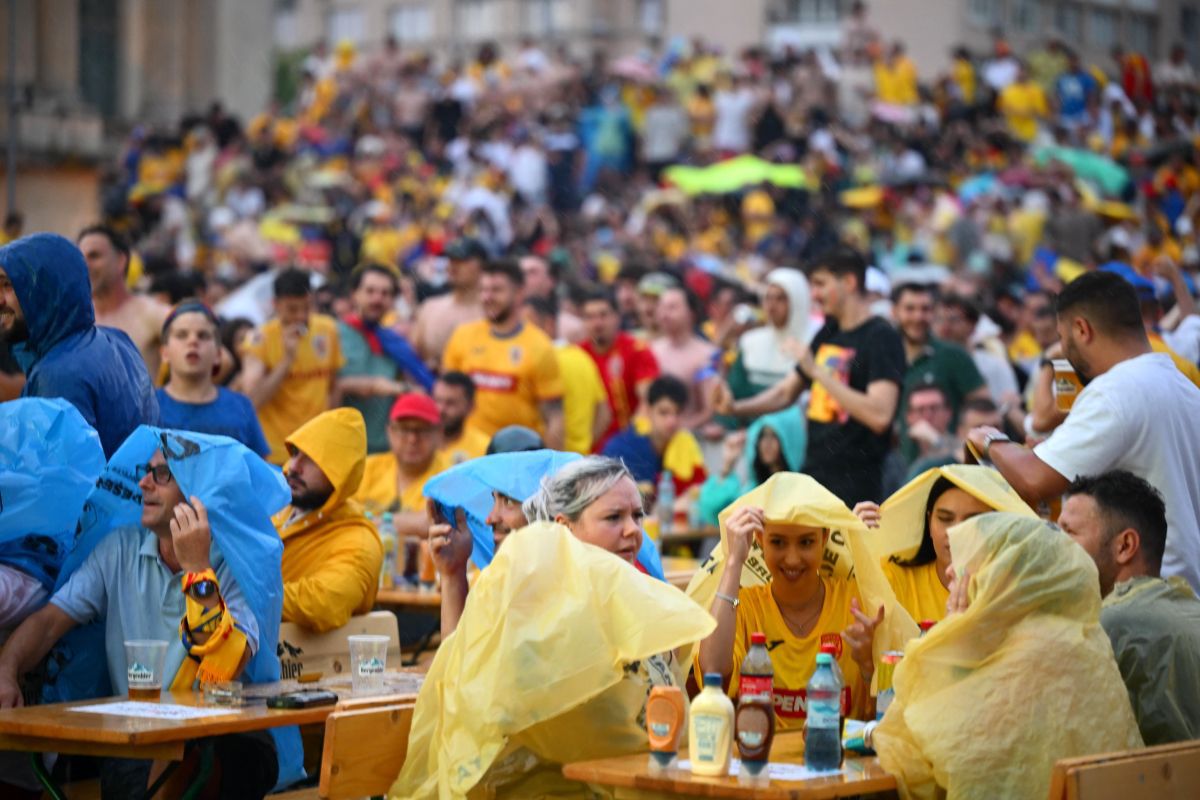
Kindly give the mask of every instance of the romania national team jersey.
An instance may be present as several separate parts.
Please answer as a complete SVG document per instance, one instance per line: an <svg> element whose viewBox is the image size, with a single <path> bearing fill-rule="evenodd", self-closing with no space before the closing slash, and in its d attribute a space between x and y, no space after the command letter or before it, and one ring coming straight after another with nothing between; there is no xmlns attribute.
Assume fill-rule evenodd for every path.
<svg viewBox="0 0 1200 800"><path fill-rule="evenodd" d="M841 635L855 620L850 611L850 599L859 596L855 581L833 580L822 577L826 592L823 608L813 631L803 639L797 638L789 629L771 593L770 584L742 588L739 593L733 656L734 671L729 688L730 696L736 698L738 689L738 670L750 646L751 632L764 632L774 671L774 699L777 722L781 729L799 729L806 721L806 686L815 669L817 656L823 643L831 643L845 680L842 705L843 715L862 720L867 710L869 691Z"/></svg>
<svg viewBox="0 0 1200 800"><path fill-rule="evenodd" d="M336 373L344 365L335 320L325 315L313 314L309 318L308 333L300 344L290 370L272 399L257 409L259 420L270 449L269 462L282 465L287 459L284 439L315 416L327 410L330 396ZM250 334L242 349L242 353L259 359L269 372L284 359L283 328L276 318Z"/></svg>
<svg viewBox="0 0 1200 800"><path fill-rule="evenodd" d="M543 433L543 423L538 403L563 398L563 389L555 348L544 332L530 325L523 325L513 334L499 337L493 333L487 320L479 320L458 326L451 336L442 358L442 369L466 372L476 386L475 407L467 423L488 436L508 425L522 425Z"/></svg>
<svg viewBox="0 0 1200 800"><path fill-rule="evenodd" d="M937 575L936 561L921 566L911 567L893 563L886 559L882 559L882 568L901 606L917 621L929 620L939 622L945 617L949 591L942 584Z"/></svg>

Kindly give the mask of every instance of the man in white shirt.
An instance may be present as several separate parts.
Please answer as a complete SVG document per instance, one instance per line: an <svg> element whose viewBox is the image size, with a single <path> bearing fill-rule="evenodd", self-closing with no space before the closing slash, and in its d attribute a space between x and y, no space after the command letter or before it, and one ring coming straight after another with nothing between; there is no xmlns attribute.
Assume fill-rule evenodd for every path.
<svg viewBox="0 0 1200 800"><path fill-rule="evenodd" d="M985 459L991 460L1010 484L1031 506L1060 496L1077 476L1124 469L1146 480L1163 494L1169 531L1161 570L1164 577L1179 575L1200 591L1200 391L1175 366L1169 357L1152 351L1145 331L1135 290L1124 278L1109 272L1092 272L1079 277L1065 288L1057 300L1058 328L1064 352L1085 384L1064 423L1045 441L1032 450L1017 445L995 428L983 427L970 431L969 440Z"/></svg>
<svg viewBox="0 0 1200 800"><path fill-rule="evenodd" d="M729 153L743 153L750 149L751 143L752 118L756 103L755 93L744 76L738 75L733 78L732 87L718 89L714 96L715 120L713 134L713 145L715 149Z"/></svg>

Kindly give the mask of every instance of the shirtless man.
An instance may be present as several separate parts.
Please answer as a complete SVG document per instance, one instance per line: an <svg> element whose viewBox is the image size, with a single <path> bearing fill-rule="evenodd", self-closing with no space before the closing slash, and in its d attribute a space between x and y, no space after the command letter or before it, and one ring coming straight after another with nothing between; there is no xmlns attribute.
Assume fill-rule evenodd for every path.
<svg viewBox="0 0 1200 800"><path fill-rule="evenodd" d="M169 307L146 296L129 292L126 281L130 255L129 246L121 235L105 225L93 225L80 232L77 243L88 266L97 325L119 329L127 334L141 353L152 381L157 384L161 359L160 347L162 325L170 311Z"/></svg>
<svg viewBox="0 0 1200 800"><path fill-rule="evenodd" d="M482 245L473 238L461 238L451 243L445 251L449 261L448 279L451 292L424 300L417 312L413 334L413 342L423 359L432 365L439 365L446 345L458 325L484 318L479 295L479 288L482 266L488 255Z"/></svg>

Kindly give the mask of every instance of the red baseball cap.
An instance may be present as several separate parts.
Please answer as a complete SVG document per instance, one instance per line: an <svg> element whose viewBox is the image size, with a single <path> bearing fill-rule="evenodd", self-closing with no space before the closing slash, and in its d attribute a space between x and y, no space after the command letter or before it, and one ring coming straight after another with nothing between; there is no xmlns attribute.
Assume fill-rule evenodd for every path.
<svg viewBox="0 0 1200 800"><path fill-rule="evenodd" d="M440 424L440 417L437 406L431 398L423 394L415 393L408 393L399 396L392 407L389 416L390 421L405 419L418 419L435 426Z"/></svg>

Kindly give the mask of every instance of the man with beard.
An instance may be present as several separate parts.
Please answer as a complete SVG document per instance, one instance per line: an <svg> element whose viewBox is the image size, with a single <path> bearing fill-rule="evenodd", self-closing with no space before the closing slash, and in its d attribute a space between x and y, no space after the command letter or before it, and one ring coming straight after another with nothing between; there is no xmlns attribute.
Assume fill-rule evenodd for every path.
<svg viewBox="0 0 1200 800"><path fill-rule="evenodd" d="M409 389L398 377L402 374L428 393L433 383L433 376L406 339L383 324L386 315L392 310L400 285L395 271L379 264L367 264L355 270L352 280L353 311L338 321L338 336L345 362L338 374L338 385L347 406L358 409L363 415L367 430L368 453L382 453L388 450L388 413L394 398Z"/></svg>
<svg viewBox="0 0 1200 800"><path fill-rule="evenodd" d="M437 407L441 421L442 438L441 454L450 466L484 455L489 445L488 437L465 423L474 406L475 388L469 376L461 372L449 371L439 376L433 386L432 397Z"/></svg>
<svg viewBox="0 0 1200 800"><path fill-rule="evenodd" d="M910 464L921 455L918 443L908 435L907 418L911 395L917 387L935 383L944 390L951 415L949 423L952 427L965 400L989 397L987 386L970 355L961 346L935 338L931 332L934 317L935 293L932 286L906 282L893 291L894 313L904 346L907 364L898 420L901 448L906 464Z"/></svg>
<svg viewBox="0 0 1200 800"><path fill-rule="evenodd" d="M157 377L161 361L159 348L162 343L161 332L171 308L146 295L134 294L128 290L127 279L131 254L129 246L122 236L106 225L93 225L81 231L77 241L88 267L97 324L124 331L139 349L152 377Z"/></svg>
<svg viewBox="0 0 1200 800"><path fill-rule="evenodd" d="M486 318L459 326L451 337L442 360L443 369L463 372L470 376L476 388L476 403L468 424L488 436L509 425L524 425L542 434L549 448L560 449L564 441L563 390L555 349L548 336L534 325L526 324L520 311L523 275L517 264L509 259L487 263L480 281L480 296Z"/></svg>
<svg viewBox="0 0 1200 800"><path fill-rule="evenodd" d="M339 408L319 414L288 437L285 443L289 457L285 471L293 502L272 519L284 544L281 570L283 578L283 619L319 633L345 625L352 615L366 613L372 608L383 560L383 546L375 528L365 516L360 505L352 499L362 480L366 455L366 433L362 415L355 409Z"/></svg>
<svg viewBox="0 0 1200 800"><path fill-rule="evenodd" d="M1001 431L991 427L976 428L967 437L976 450L994 465L1031 507L1062 495L1072 481L1082 476L1123 469L1145 480L1161 492L1165 501L1168 530L1161 572L1163 577L1181 576L1200 591L1200 425L1200 390L1188 381L1167 355L1153 352L1146 334L1135 289L1119 275L1099 271L1082 275L1064 288L1057 301L1057 324L1064 352L1084 385L1066 419L1049 438L1031 450L1011 442Z"/></svg>
<svg viewBox="0 0 1200 800"><path fill-rule="evenodd" d="M134 344L124 332L96 326L87 268L80 251L69 240L54 234L34 234L0 248L0 338L13 347L13 354L27 377L22 397L60 397L73 404L99 434L106 458L111 456L137 425L158 423L159 409L146 367Z"/></svg>

